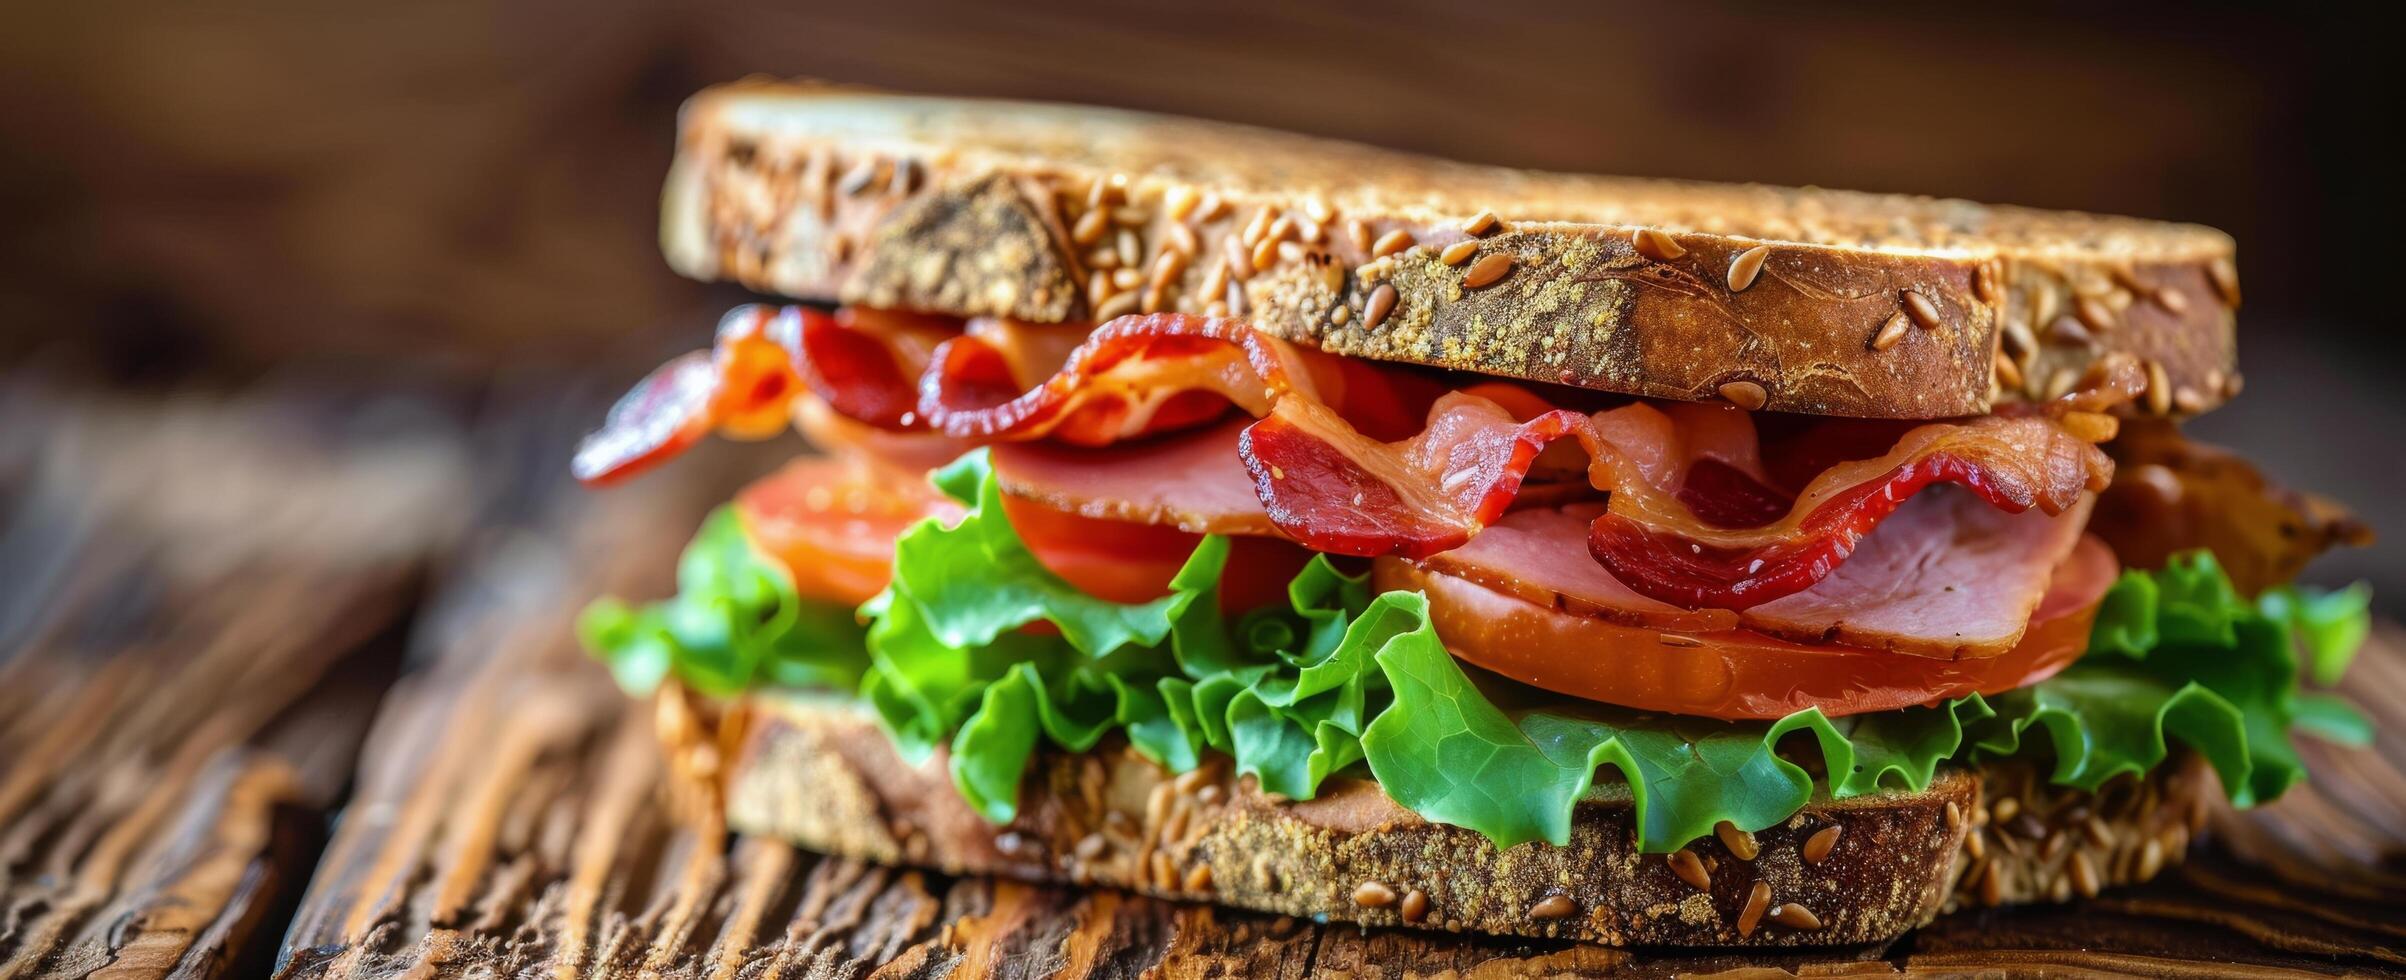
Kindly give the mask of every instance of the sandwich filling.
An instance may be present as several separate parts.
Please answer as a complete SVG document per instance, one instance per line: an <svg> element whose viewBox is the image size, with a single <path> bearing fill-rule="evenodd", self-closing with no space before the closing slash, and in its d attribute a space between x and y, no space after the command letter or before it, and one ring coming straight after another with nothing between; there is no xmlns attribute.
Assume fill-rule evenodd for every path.
<svg viewBox="0 0 2406 980"><path fill-rule="evenodd" d="M746 489L706 525L682 563L677 597L639 608L604 599L583 620L586 643L638 692L670 680L711 696L825 687L858 695L911 759L942 753L962 796L991 820L1013 818L1020 774L1041 741L1078 752L1114 736L1172 770L1220 752L1267 792L1308 799L1332 776L1363 771L1407 809L1511 843L1568 840L1571 809L1607 765L1631 788L1646 850L1672 850L1726 822L1751 831L1785 819L1815 797L1923 788L1946 760L2051 753L2056 782L2087 789L2158 766L2177 743L2204 754L2236 802L2270 799L2301 777L2292 731L2360 738L2364 725L2339 702L2299 687L2299 656L2328 684L2364 636L2366 594L2233 585L2216 558L2251 571L2303 563L2215 520L2301 506L2260 481L2205 480L2222 501L2150 503L2115 486L2119 408L2147 385L2136 365L2105 360L2062 399L1983 417L1907 422L1788 416L1381 364L1297 348L1228 318L1150 313L1087 328L843 309L744 307L723 320L714 348L671 361L636 386L575 455L576 476L600 485L639 473L713 433L756 439L798 429L820 449ZM2143 465L2178 489L2178 433L2148 431ZM2344 519L2317 511L2318 547L2349 538Z"/></svg>

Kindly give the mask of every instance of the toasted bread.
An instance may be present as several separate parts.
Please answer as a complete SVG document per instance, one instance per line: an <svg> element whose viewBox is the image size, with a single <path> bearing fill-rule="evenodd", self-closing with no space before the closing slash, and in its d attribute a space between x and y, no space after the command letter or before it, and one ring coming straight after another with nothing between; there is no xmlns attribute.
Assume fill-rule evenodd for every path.
<svg viewBox="0 0 2406 980"><path fill-rule="evenodd" d="M1178 776L1118 745L1076 754L1041 750L1022 784L1018 818L1006 826L986 823L954 791L941 755L915 767L903 761L863 707L838 697L755 695L734 712L736 737L699 743L738 746L710 796L736 830L784 838L813 850L951 872L1114 887L1151 895L1367 924L1575 939L1620 945L1796 946L1859 943L1891 938L1953 907L2054 900L2144 878L2181 859L2211 783L2195 756L2093 794L2047 788L2043 771L2018 761L1945 769L1927 789L1817 802L1783 823L1747 835L1730 828L1667 856L1638 853L1626 786L1605 780L1578 809L1568 845L1529 843L1500 851L1476 833L1426 821L1390 802L1373 781L1338 777L1309 802L1269 798L1218 760ZM672 753L696 749L671 737Z"/></svg>
<svg viewBox="0 0 2406 980"><path fill-rule="evenodd" d="M815 84L752 81L709 89L688 103L664 205L663 247L680 272L798 298L1040 322L1095 321L1147 310L1237 313L1267 332L1343 354L1674 399L1727 399L1750 408L1832 415L1914 418L1972 415L2061 393L2103 356L2138 357L2153 381L2138 407L2157 415L2194 415L2236 392L2234 243L2213 228L1898 195L1563 175L1462 164L1253 128L1103 109L883 94Z"/></svg>

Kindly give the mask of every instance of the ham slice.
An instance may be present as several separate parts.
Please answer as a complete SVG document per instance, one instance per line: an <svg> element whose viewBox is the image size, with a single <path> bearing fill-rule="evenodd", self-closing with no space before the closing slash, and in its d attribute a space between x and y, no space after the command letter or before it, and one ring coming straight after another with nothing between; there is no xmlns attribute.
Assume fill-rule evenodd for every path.
<svg viewBox="0 0 2406 980"><path fill-rule="evenodd" d="M2003 654L2020 640L2057 567L2080 539L2091 497L2054 516L2035 510L2007 514L1968 492L1944 488L1915 495L1861 542L1851 559L1807 590L1739 612L1685 609L1642 596L1589 557L1582 536L1600 507L1595 505L1511 512L1466 545L1426 560L1422 567L1562 611L1673 632L1706 633L1739 627L1806 643L1829 643L1937 658L1981 658Z"/></svg>
<svg viewBox="0 0 2406 980"><path fill-rule="evenodd" d="M1741 622L1748 628L1801 642L1825 642L1925 656L1981 658L2002 654L2020 640L2049 584L2053 571L2080 540L2094 496L2056 515L2032 509L2016 514L2000 510L1969 493L1943 489L1916 495L1868 537L1845 563L1807 590L1745 610Z"/></svg>
<svg viewBox="0 0 2406 980"><path fill-rule="evenodd" d="M1051 442L1002 443L991 447L993 469L1003 490L1011 495L1084 517L1167 525L1193 533L1272 535L1277 534L1253 489L1250 477L1235 456L1239 435L1248 420L1236 419L1203 430L1096 448L1063 445Z"/></svg>

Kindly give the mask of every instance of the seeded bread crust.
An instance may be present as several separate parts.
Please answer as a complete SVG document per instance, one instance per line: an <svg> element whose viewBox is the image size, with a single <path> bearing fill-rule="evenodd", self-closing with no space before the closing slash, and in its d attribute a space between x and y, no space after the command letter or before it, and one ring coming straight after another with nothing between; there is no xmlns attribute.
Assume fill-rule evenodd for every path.
<svg viewBox="0 0 2406 980"><path fill-rule="evenodd" d="M2116 352L2142 358L2154 383L2139 407L2156 415L2194 415L2236 393L2234 243L2213 228L1906 196L1564 175L1467 165L1246 127L1094 108L890 95L816 84L749 81L707 90L688 102L664 204L663 248L680 272L801 298L1043 322L1092 321L1149 310L1234 313L1281 337L1345 354L1676 399L1726 399L1751 408L1877 418L1985 414L1996 404L2061 394L2097 359Z"/></svg>
<svg viewBox="0 0 2406 980"><path fill-rule="evenodd" d="M2087 809L2031 792L2044 781L2023 768L1947 769L1928 790L1821 802L1776 827L1698 841L1670 857L1636 853L1628 797L1605 789L1579 807L1570 845L1527 844L1501 852L1474 833L1425 821L1393 804L1370 781L1336 780L1314 801L1274 801L1228 773L1224 760L1176 777L1120 746L1080 754L1040 751L1022 790L1019 817L1007 826L989 825L960 801L940 757L916 768L902 762L870 718L852 703L829 699L755 696L734 713L740 738L670 738L671 747L734 760L719 785L728 826L825 852L962 873L1113 887L1164 897L1368 924L1572 939L1618 945L1802 946L1862 943L1892 938L1954 906L2046 900L2151 875L2182 855L2201 780L2191 766L2138 786L2117 809ZM1983 782L2032 799L1995 818Z"/></svg>

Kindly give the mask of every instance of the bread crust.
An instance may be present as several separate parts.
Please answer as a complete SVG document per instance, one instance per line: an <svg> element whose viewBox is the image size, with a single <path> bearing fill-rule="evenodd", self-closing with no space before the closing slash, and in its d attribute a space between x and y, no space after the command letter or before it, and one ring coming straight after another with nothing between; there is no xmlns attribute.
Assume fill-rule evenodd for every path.
<svg viewBox="0 0 2406 980"><path fill-rule="evenodd" d="M1578 806L1568 846L1532 843L1501 851L1473 832L1425 821L1388 800L1371 781L1338 778L1310 802L1269 799L1219 760L1175 776L1119 745L1076 754L1041 749L1022 788L1019 817L1005 827L985 823L955 793L940 755L919 766L905 765L865 711L842 699L783 695L748 697L738 713L744 732L722 787L727 825L826 852L963 873L1114 887L1164 897L1368 924L1572 939L1618 945L1802 946L1860 943L1892 938L1951 907L2043 900L2151 875L2181 856L2201 780L2189 765L2137 785L2121 811L2081 806L2086 794L2046 796L2027 767L1948 768L1924 791L1818 802L1788 821L1750 834L1699 840L1670 858L1636 853L1628 796L1605 788ZM1983 785L2008 788L2021 803L1992 829ZM1814 861L1811 842L1834 829L1835 837ZM1746 912L1759 883L1769 892L1757 913ZM2092 847L2087 822L2098 820L2105 844ZM2178 845L2167 850L2166 826L2180 826ZM2073 861L2090 862L2084 878L2071 871Z"/></svg>
<svg viewBox="0 0 2406 980"><path fill-rule="evenodd" d="M2237 289L2230 238L2206 227L1892 195L1561 175L1467 165L1245 127L1082 107L888 95L815 84L751 81L707 90L688 103L664 202L663 249L680 272L806 299L1045 322L1088 321L1148 310L1235 313L1276 336L1346 354L1674 399L1751 401L1757 384L1770 411L1913 418L1984 414L1997 404L2059 395L2100 357L2138 356L2160 382L2140 406L2156 414L2195 414L2233 394Z"/></svg>

